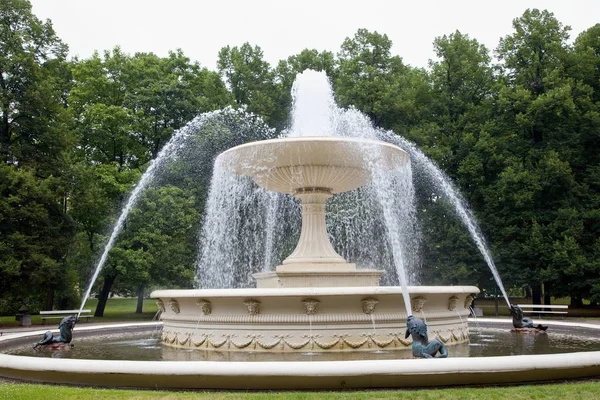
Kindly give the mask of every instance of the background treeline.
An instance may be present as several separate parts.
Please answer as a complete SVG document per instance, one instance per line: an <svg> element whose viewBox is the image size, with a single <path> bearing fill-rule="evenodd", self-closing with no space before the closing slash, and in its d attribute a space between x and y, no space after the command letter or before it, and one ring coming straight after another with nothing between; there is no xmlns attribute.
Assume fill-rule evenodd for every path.
<svg viewBox="0 0 600 400"><path fill-rule="evenodd" d="M507 288L527 288L535 302L570 295L573 306L600 300L600 23L569 41L569 27L562 25L549 11L529 10L513 21L513 31L492 50L458 31L434 39L437 58L424 68L409 66L390 51L392 43L386 35L361 29L343 42L337 53L307 49L273 66L265 61L260 47L248 44L220 49L217 72L206 69L177 50L162 58L150 53L124 54L118 47L85 59L69 59L67 47L54 32L50 21L42 22L31 13L31 6L26 0L0 0L0 313L11 313L25 303L31 310L77 307L119 210L146 166L179 127L201 113L229 106L246 107L279 131L287 126L291 100L290 89L296 74L308 68L327 71L341 107L354 106L368 115L376 125L413 140L455 181L477 216ZM95 292L101 295L96 315L103 315L102 304L110 292L141 297L155 286L190 287L193 283L196 240L207 187L181 175L178 184L169 181L150 187L130 217L106 265ZM475 284L487 291L494 292L492 277L466 232L435 188L418 187L423 236L421 282L428 284Z"/></svg>

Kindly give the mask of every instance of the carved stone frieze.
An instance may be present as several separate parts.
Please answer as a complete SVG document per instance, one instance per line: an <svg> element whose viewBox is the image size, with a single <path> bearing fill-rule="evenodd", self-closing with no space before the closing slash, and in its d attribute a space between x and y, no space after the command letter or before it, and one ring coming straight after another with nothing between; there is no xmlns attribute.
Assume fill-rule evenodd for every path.
<svg viewBox="0 0 600 400"><path fill-rule="evenodd" d="M243 338L239 338L237 334L230 332L225 332L217 334L203 332L196 335L191 335L180 332L164 331L162 337L163 342L180 347L204 347L208 349L239 349L265 351L271 350L278 346L284 351L304 351L308 348L321 351L337 351L346 348L358 350L362 349L367 350L374 347L382 349L389 348L401 350L411 346L412 341L404 338L404 333L395 331L379 332L365 332L358 334L343 333L326 335L318 334L304 334L298 335L278 334L264 338L262 334L246 334ZM460 329L450 329L448 330L436 330L431 332L431 336L445 343L459 343L468 339L468 330Z"/></svg>
<svg viewBox="0 0 600 400"><path fill-rule="evenodd" d="M157 299L156 302L158 308L160 312L165 312L165 308L164 303L161 299Z"/></svg>

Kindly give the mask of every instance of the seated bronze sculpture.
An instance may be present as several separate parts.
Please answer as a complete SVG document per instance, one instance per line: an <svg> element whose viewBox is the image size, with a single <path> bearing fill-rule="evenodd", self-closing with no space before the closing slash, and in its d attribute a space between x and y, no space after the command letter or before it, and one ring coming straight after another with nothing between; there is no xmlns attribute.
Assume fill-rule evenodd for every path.
<svg viewBox="0 0 600 400"><path fill-rule="evenodd" d="M73 335L72 333L74 326L78 321L78 317L74 315L72 316L68 316L63 318L59 326L59 335L53 335L52 331L47 331L41 340L33 345L33 350L39 350L41 347L51 345L68 345L72 340Z"/></svg>
<svg viewBox="0 0 600 400"><path fill-rule="evenodd" d="M412 348L413 356L419 358L434 358L439 351L439 358L444 358L448 356L448 352L446 346L441 341L434 339L431 341L428 340L427 327L425 323L420 319L411 315L407 319L407 328L405 338L412 336Z"/></svg>
<svg viewBox="0 0 600 400"><path fill-rule="evenodd" d="M544 326L540 324L534 327L533 319L523 316L523 310L517 305L511 305L509 309L512 317L513 327L517 330L529 328L527 329L535 329L539 331L545 331L549 326Z"/></svg>

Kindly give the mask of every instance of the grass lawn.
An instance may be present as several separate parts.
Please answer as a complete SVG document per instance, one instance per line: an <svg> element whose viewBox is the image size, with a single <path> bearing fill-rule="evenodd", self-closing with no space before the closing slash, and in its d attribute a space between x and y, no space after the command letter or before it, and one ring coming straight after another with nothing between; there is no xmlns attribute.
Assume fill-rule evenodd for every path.
<svg viewBox="0 0 600 400"><path fill-rule="evenodd" d="M92 322L107 322L130 321L151 321L157 311L157 306L155 300L151 299L144 299L143 314L135 314L137 302L137 298L112 298L107 301L104 317L94 317L89 320ZM14 316L0 316L0 328L7 327L18 327L19 323ZM97 304L97 299L90 299L86 302L85 309L90 309L93 315ZM31 315L32 325L41 325L42 321L40 315ZM56 323L49 322L47 326L58 325L59 320L51 320Z"/></svg>
<svg viewBox="0 0 600 400"><path fill-rule="evenodd" d="M337 399L404 399L409 398L439 400L462 399L484 400L567 399L571 400L596 399L600 397L600 381L577 381L579 382L520 386L498 387L403 390L390 390L318 392L194 392L157 391L135 390L105 389L33 384L4 382L0 382L0 399L23 400L38 399L42 400L49 399L55 400L88 399L100 400L109 399L132 399L141 400L145 399L176 400L182 399L221 400L245 399L249 400L270 399L298 400Z"/></svg>

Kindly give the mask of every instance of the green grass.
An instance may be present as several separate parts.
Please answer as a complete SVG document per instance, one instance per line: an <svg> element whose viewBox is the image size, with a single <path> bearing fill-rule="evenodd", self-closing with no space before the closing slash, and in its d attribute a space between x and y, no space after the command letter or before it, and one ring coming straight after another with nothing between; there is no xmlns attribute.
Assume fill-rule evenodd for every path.
<svg viewBox="0 0 600 400"><path fill-rule="evenodd" d="M86 399L102 400L107 399L133 399L137 400L148 399L172 400L187 399L216 400L245 399L249 400L270 399L298 400L343 399L357 400L362 399L403 399L410 398L430 400L443 400L460 399L485 400L566 399L572 400L587 399L597 399L600 395L600 382L594 381L502 387L460 388L405 390L390 390L318 392L187 392L105 389L21 383L0 382L0 399L23 400L38 399L42 400L49 399L55 400Z"/></svg>
<svg viewBox="0 0 600 400"><path fill-rule="evenodd" d="M135 314L137 302L137 298L112 298L107 301L107 305L103 317L94 317L89 322L108 322L131 321L149 321L153 318L157 311L157 306L154 299L144 299L143 314ZM0 328L13 327L18 327L19 323L14 316L2 316L0 319ZM97 304L97 299L90 299L86 302L85 309L90 309L93 315ZM40 315L31 315L32 325L41 325L42 321ZM47 325L56 325L59 320L51 320L57 323L48 322Z"/></svg>

